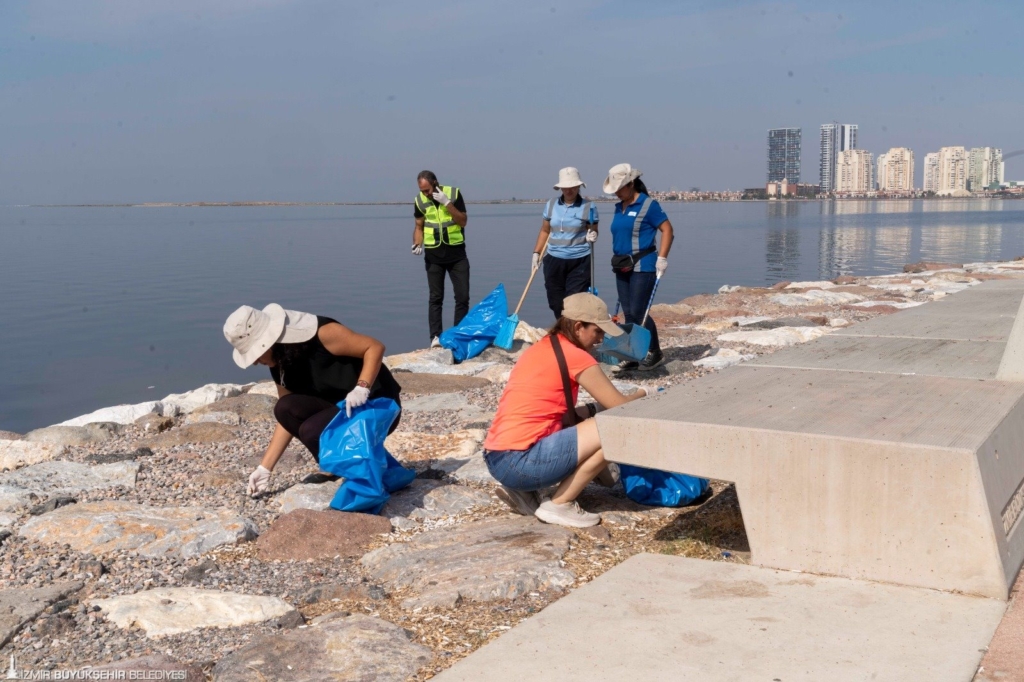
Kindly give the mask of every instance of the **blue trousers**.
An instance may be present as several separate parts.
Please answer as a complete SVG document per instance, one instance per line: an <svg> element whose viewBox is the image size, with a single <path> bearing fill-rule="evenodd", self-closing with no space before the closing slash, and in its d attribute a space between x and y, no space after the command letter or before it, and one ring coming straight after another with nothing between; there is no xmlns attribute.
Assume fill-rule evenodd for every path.
<svg viewBox="0 0 1024 682"><path fill-rule="evenodd" d="M643 318L651 294L656 280L656 274L652 272L634 272L627 273L616 273L617 294L625 316L625 322L639 324ZM660 352L660 347L657 329L653 319L649 316L644 327L651 333L651 343L650 350Z"/></svg>

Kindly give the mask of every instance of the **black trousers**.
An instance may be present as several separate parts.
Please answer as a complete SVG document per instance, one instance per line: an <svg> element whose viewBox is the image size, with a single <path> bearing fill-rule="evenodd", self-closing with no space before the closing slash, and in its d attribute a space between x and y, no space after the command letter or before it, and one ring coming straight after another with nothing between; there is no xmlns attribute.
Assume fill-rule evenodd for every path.
<svg viewBox="0 0 1024 682"><path fill-rule="evenodd" d="M543 261L545 285L549 307L554 314L556 319L560 317L563 309L563 302L565 297L578 293L586 292L591 285L590 269L591 261L591 255L580 258L565 259L546 254Z"/></svg>
<svg viewBox="0 0 1024 682"><path fill-rule="evenodd" d="M470 289L470 267L468 258L448 264L435 264L425 259L425 264L429 289L429 317L430 339L439 336L443 330L442 317L446 272L451 280L454 295L455 305L454 324L458 325L469 311Z"/></svg>
<svg viewBox="0 0 1024 682"><path fill-rule="evenodd" d="M277 420L292 436L298 438L312 454L315 460L319 463L319 444L320 436L328 424L340 411L336 405L326 400L317 397L292 393L280 398L273 409ZM401 417L400 411L389 430L389 435L398 427Z"/></svg>

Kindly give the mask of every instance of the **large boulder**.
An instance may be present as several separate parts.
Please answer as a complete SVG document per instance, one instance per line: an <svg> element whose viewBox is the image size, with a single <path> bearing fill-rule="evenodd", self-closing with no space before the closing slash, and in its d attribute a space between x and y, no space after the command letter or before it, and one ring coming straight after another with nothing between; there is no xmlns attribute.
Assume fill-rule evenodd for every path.
<svg viewBox="0 0 1024 682"><path fill-rule="evenodd" d="M278 597L248 595L187 587L172 588L162 587L128 595L92 600L91 604L99 608L110 621L125 629L135 626L142 628L150 638L172 635L207 627L224 628L235 627L263 622L287 615L295 609Z"/></svg>
<svg viewBox="0 0 1024 682"><path fill-rule="evenodd" d="M814 340L829 333L830 329L821 327L780 327L775 329L766 330L741 331L724 334L717 337L717 341L743 343L760 346L776 346L781 347L790 346Z"/></svg>
<svg viewBox="0 0 1024 682"><path fill-rule="evenodd" d="M400 516L415 519L432 519L463 513L477 507L488 506L494 502L489 494L480 490L460 485L447 485L435 480L415 479L410 486L393 493L381 512L386 517Z"/></svg>
<svg viewBox="0 0 1024 682"><path fill-rule="evenodd" d="M394 376L402 388L402 394L424 395L442 393L449 393L485 387L490 383L487 379L471 376L462 376L450 374L442 374L399 372Z"/></svg>
<svg viewBox="0 0 1024 682"><path fill-rule="evenodd" d="M67 447L48 443L33 442L22 440L0 440L0 471L13 469L54 459L64 455L67 451Z"/></svg>
<svg viewBox="0 0 1024 682"><path fill-rule="evenodd" d="M27 539L50 544L69 544L75 550L97 555L120 550L128 550L144 556L187 558L200 555L218 546L256 539L257 529L253 522L227 509L152 507L121 501L104 501L70 505L28 521L21 527L19 534Z"/></svg>
<svg viewBox="0 0 1024 682"><path fill-rule="evenodd" d="M160 401L161 406L160 413L165 416L176 416L180 414L188 414L200 407L231 397L240 395L249 385L225 384L219 384L211 383L194 390L179 394L172 394L165 397Z"/></svg>
<svg viewBox="0 0 1024 682"><path fill-rule="evenodd" d="M0 648L9 643L11 639L27 623L32 621L51 604L82 588L82 582L61 582L38 588L12 588L0 590Z"/></svg>
<svg viewBox="0 0 1024 682"><path fill-rule="evenodd" d="M60 460L45 462L29 466L7 474L0 475L0 489L11 493L19 489L40 497L46 497L56 495L72 495L90 490L110 488L120 486L131 489L135 487L137 474L140 466L138 462L127 461L91 466L87 464Z"/></svg>
<svg viewBox="0 0 1024 682"><path fill-rule="evenodd" d="M0 430L0 440L21 440L25 437L23 435L12 431Z"/></svg>
<svg viewBox="0 0 1024 682"><path fill-rule="evenodd" d="M342 512L334 510L324 511L299 509L280 516L257 541L257 550L261 560L299 560L354 556L360 556L376 536L391 532L391 523L387 518L367 514Z"/></svg>
<svg viewBox="0 0 1024 682"><path fill-rule="evenodd" d="M193 443L200 444L231 441L237 436L237 432L232 426L213 422L186 425L175 428L142 439L136 444L142 447L157 448L165 448Z"/></svg>
<svg viewBox="0 0 1024 682"><path fill-rule="evenodd" d="M575 581L575 574L559 565L569 548L573 532L566 528L541 523L532 518L517 517L486 520L433 530L414 536L409 542L392 544L367 553L360 561L369 574L393 589L408 589L414 594L400 604L407 609L436 606L452 607L464 600L483 602L516 598L532 591L569 588Z"/></svg>
<svg viewBox="0 0 1024 682"><path fill-rule="evenodd" d="M234 414L242 421L274 421L274 408L278 397L250 392L244 394L220 400L198 408L189 415L189 420L196 421L201 421L204 415L217 414ZM234 423L238 423L237 419Z"/></svg>
<svg viewBox="0 0 1024 682"><path fill-rule="evenodd" d="M83 426L87 424L107 422L121 424L131 424L141 417L149 413L159 411L161 407L160 401L150 401L142 403L129 405L120 405L103 408L88 414L64 421L59 425L76 426Z"/></svg>
<svg viewBox="0 0 1024 682"><path fill-rule="evenodd" d="M60 446L90 446L100 444L110 439L112 434L110 428L104 428L99 424L91 424L84 426L74 426L56 425L34 430L26 434L24 438L26 441L48 443Z"/></svg>
<svg viewBox="0 0 1024 682"><path fill-rule="evenodd" d="M288 680L294 682L321 682L327 680L345 680L373 682L404 682L430 661L433 655L431 649L411 642L406 630L389 622L361 614L333 613L317 618L305 629L288 631L281 634L260 637L218 662L212 673L214 682L250 682L254 680Z"/></svg>
<svg viewBox="0 0 1024 682"><path fill-rule="evenodd" d="M283 514L299 509L307 509L319 511L324 511L330 508L330 504L344 479L340 479L336 481L321 483L299 484L292 486L274 498Z"/></svg>

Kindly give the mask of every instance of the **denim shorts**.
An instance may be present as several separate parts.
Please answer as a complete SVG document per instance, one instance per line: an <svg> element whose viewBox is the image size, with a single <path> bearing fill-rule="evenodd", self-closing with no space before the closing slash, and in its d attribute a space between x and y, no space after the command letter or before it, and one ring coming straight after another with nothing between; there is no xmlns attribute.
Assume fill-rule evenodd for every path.
<svg viewBox="0 0 1024 682"><path fill-rule="evenodd" d="M488 469L492 476L505 486L519 491L534 491L557 484L569 476L576 469L578 462L577 427L572 427L561 430L542 439L526 450L485 451L484 458Z"/></svg>

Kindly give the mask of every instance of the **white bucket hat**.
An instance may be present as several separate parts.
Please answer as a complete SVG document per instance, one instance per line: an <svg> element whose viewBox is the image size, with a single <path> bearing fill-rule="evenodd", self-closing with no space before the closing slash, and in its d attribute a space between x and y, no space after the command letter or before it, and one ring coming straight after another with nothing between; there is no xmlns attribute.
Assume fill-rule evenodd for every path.
<svg viewBox="0 0 1024 682"><path fill-rule="evenodd" d="M249 367L272 346L277 342L294 343L307 341L317 333L317 319L315 315L298 311L286 310L276 303L270 303L262 311L246 305L241 306L228 317L223 328L224 337L234 347L233 358L237 365L243 369Z"/></svg>
<svg viewBox="0 0 1024 682"><path fill-rule="evenodd" d="M603 185L603 191L607 194L613 194L617 191L642 175L642 171L632 168L630 164L626 163L622 163L614 166L610 169Z"/></svg>
<svg viewBox="0 0 1024 682"><path fill-rule="evenodd" d="M557 189L577 187L583 186L585 189L586 185L581 178L578 169L574 167L568 167L560 169L558 182L554 185L553 189Z"/></svg>

